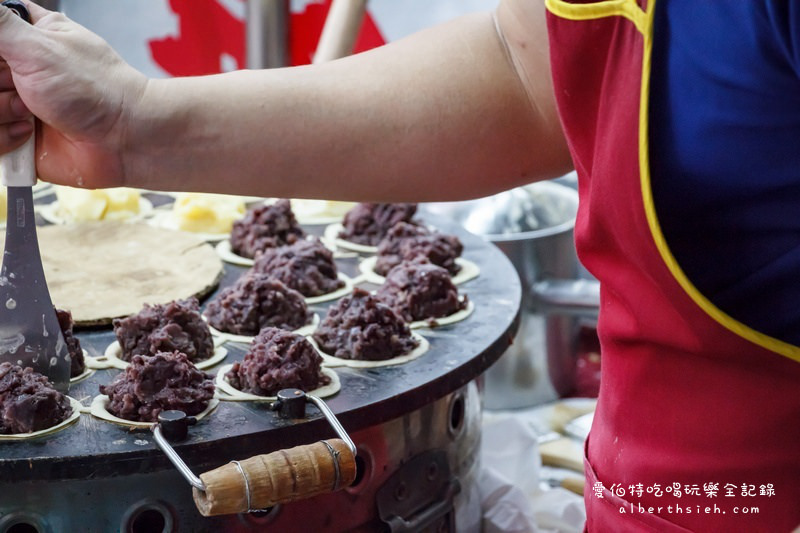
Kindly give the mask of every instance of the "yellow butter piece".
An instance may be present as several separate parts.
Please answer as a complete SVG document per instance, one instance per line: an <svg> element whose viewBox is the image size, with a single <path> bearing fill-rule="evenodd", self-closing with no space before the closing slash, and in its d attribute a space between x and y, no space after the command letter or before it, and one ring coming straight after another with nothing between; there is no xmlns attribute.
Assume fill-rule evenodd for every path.
<svg viewBox="0 0 800 533"><path fill-rule="evenodd" d="M300 199L292 199L291 202L292 209L298 217L304 216L313 217L311 216L324 217L335 217L344 216L352 207L356 205L354 202L318 200Z"/></svg>
<svg viewBox="0 0 800 533"><path fill-rule="evenodd" d="M120 187L122 188L113 188L104 190L108 199L108 207L105 218L117 220L129 218L140 213L140 192L136 189Z"/></svg>
<svg viewBox="0 0 800 533"><path fill-rule="evenodd" d="M234 221L242 217L246 213L245 203L241 198L229 195L202 193L182 193L177 196L173 209L174 216L179 229L186 231L200 233L227 233L231 231Z"/></svg>
<svg viewBox="0 0 800 533"><path fill-rule="evenodd" d="M129 188L95 189L97 190L82 189L63 186L57 186L55 190L58 203L58 214L68 221L80 222L106 220L121 220L128 219L138 214L140 209L140 194L138 190Z"/></svg>
<svg viewBox="0 0 800 533"><path fill-rule="evenodd" d="M103 220L108 206L108 199L104 192L100 190L86 190L62 186L58 186L55 191L58 203L58 215L67 220L81 222Z"/></svg>

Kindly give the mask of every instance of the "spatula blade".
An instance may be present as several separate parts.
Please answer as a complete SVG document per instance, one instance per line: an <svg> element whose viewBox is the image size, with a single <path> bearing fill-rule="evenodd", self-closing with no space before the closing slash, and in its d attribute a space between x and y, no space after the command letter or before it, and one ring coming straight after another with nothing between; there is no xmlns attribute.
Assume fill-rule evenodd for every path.
<svg viewBox="0 0 800 533"><path fill-rule="evenodd" d="M47 376L58 390L64 392L68 391L71 361L47 287L38 244L31 187L8 187L8 214L4 255L0 272L0 362L6 361L33 369Z"/></svg>

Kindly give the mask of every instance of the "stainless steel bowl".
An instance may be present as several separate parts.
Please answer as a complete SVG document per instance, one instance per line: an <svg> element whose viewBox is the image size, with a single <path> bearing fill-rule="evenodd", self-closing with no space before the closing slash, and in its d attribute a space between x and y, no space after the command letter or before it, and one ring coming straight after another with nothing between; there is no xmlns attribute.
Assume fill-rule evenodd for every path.
<svg viewBox="0 0 800 533"><path fill-rule="evenodd" d="M540 182L472 201L423 204L420 209L455 221L471 232L482 236L496 245L508 256L519 274L523 290L523 316L520 330L511 347L485 374L485 406L491 409L528 407L572 394L575 390L578 341L581 329L596 322L599 303L599 285L579 263L574 246L574 227L578 206L578 192L572 187L557 182ZM572 177L568 176L561 181L570 182Z"/></svg>

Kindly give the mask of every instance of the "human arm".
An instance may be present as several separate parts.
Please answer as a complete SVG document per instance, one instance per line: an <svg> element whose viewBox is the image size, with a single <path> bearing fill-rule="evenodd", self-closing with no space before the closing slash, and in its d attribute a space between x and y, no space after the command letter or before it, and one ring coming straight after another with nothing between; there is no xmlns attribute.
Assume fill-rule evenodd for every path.
<svg viewBox="0 0 800 533"><path fill-rule="evenodd" d="M85 186L127 185L153 189L196 190L276 196L385 201L457 199L484 195L537 179L564 174L570 163L553 102L543 8L539 2L503 0L495 15L507 48L490 14L471 15L368 52L320 65L256 71L242 71L206 77L146 80L116 59L105 68L116 75L102 77L112 113L96 103L85 111L93 118L112 115L98 123L112 125L102 136L49 117L42 101L48 96L60 100L58 84L31 97L24 78L16 79L16 73L35 61L0 41L0 54L9 59L22 98L45 125L39 149L39 175L59 183L77 184L78 175ZM85 161L78 157L95 152L96 156ZM77 53L68 49L63 61ZM7 24L0 19L3 35Z"/></svg>

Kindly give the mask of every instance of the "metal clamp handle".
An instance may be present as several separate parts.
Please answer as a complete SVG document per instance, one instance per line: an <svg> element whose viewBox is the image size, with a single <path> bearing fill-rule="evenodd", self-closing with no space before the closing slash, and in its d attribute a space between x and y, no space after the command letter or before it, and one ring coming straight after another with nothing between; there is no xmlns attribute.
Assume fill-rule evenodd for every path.
<svg viewBox="0 0 800 533"><path fill-rule="evenodd" d="M172 463L191 486L201 491L205 491L206 487L202 480L193 473L170 444L163 434L161 424L155 424L152 429L155 442L167 456Z"/></svg>
<svg viewBox="0 0 800 533"><path fill-rule="evenodd" d="M357 454L357 449L355 444L334 414L323 400L315 396L306 394L306 398L317 407L337 434L346 444L352 453L355 455Z"/></svg>
<svg viewBox="0 0 800 533"><path fill-rule="evenodd" d="M194 417L188 417L181 411L164 411L159 416L159 422L152 427L155 442L190 485L201 492L206 492L206 485L199 477L195 475L172 446L165 434L165 429L173 440L185 439L188 426L195 422ZM295 416L300 417L304 416L304 410L300 407L307 402L313 403L319 410L350 451L354 457L357 452L356 446L334 414L323 400L315 396L306 394L298 389L284 389L278 393L278 400L271 406L283 417ZM341 488L342 468L340 458L341 454L329 441L323 440L322 443L328 450L334 470L334 479L330 490L335 491ZM251 482L239 461L230 461L241 475L244 485L248 512L258 511L251 506Z"/></svg>
<svg viewBox="0 0 800 533"><path fill-rule="evenodd" d="M313 403L319 410L337 434L346 444L352 453L355 455L357 450L355 445L334 414L323 400L316 396L308 394L299 389L293 388L280 390L276 397L276 401L271 404L271 409L277 412L282 418L293 419L305 418L305 403Z"/></svg>
<svg viewBox="0 0 800 533"><path fill-rule="evenodd" d="M390 517L387 521L391 533L411 533L425 530L438 521L446 517L448 513L452 513L454 508L454 498L460 491L460 483L456 480L452 480L447 486L442 500L435 502L409 519L397 516ZM453 520L448 521L449 526L446 531L455 531Z"/></svg>
<svg viewBox="0 0 800 533"><path fill-rule="evenodd" d="M269 508L275 505L307 498L320 494L333 492L352 483L356 476L356 446L325 402L298 389L285 389L278 392L276 401L271 406L282 417L289 419L301 419L305 417L305 407L308 402L315 404L339 437L230 462L200 475L201 487L194 483L194 474L173 461L194 487L193 496L198 509L203 516L249 512Z"/></svg>

